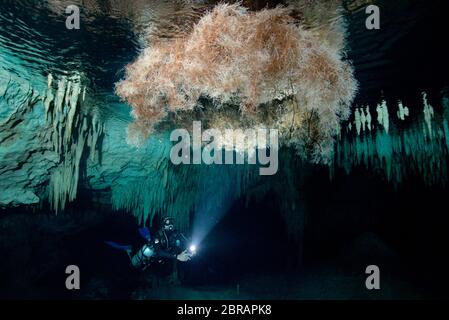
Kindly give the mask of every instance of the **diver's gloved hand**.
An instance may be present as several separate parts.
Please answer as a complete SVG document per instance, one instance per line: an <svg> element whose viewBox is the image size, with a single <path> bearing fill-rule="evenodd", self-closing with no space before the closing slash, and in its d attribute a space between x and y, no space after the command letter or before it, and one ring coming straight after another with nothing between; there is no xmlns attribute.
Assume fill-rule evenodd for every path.
<svg viewBox="0 0 449 320"><path fill-rule="evenodd" d="M187 250L186 250L181 253L182 254L177 255L177 260L182 261L180 262L185 262L190 260L192 256L192 254Z"/></svg>

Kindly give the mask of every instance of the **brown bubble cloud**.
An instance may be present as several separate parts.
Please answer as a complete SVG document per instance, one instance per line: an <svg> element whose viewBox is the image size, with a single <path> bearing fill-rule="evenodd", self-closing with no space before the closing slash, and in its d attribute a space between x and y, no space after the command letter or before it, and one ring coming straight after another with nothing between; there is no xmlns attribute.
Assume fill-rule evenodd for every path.
<svg viewBox="0 0 449 320"><path fill-rule="evenodd" d="M209 1L178 0L174 1L136 0L128 1L110 0L106 1L86 0L80 1L52 0L48 2L55 12L62 11L66 5L79 3L87 14L103 13L114 17L129 19L147 47L135 61L127 66L125 78L116 85L116 93L131 105L135 120L129 131L129 138L137 143L142 142L154 131L183 126L189 128L193 120L201 120L205 126L219 129L261 127L279 129L281 144L295 147L300 154L318 161L327 158L332 149L334 133L338 132L340 122L347 118L357 87L351 64L343 59L345 46L345 24L341 14L340 0L288 0L283 3L289 7L276 7L277 1L230 1L226 4Z"/></svg>
<svg viewBox="0 0 449 320"><path fill-rule="evenodd" d="M217 128L243 128L251 126L279 128L283 144L295 146L302 154L307 154L318 160L328 154L341 120L346 118L357 87L351 64L342 60L342 47L344 36L341 26L330 19L321 34L317 25L307 29L292 17L292 10L280 7L252 12L237 4L219 4L210 12L204 15L188 35L154 43L145 50L138 59L127 67L125 79L118 83L116 88L117 94L132 106L135 122L129 134L145 138L162 123L169 121L176 125L193 120L202 120ZM198 113L198 100L205 97L211 102ZM342 39L331 41L333 32Z"/></svg>

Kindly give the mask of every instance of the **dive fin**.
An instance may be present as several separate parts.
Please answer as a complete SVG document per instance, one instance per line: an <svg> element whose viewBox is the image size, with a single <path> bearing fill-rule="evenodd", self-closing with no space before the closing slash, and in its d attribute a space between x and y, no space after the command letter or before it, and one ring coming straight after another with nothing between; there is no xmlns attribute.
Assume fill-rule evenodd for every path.
<svg viewBox="0 0 449 320"><path fill-rule="evenodd" d="M148 241L151 240L151 237L149 229L146 227L141 227L143 228L139 228L139 232L142 237L146 240Z"/></svg>
<svg viewBox="0 0 449 320"><path fill-rule="evenodd" d="M116 249L123 250L123 251L127 251L131 249L131 246L129 245L121 245L117 243L110 241L105 241L105 243Z"/></svg>

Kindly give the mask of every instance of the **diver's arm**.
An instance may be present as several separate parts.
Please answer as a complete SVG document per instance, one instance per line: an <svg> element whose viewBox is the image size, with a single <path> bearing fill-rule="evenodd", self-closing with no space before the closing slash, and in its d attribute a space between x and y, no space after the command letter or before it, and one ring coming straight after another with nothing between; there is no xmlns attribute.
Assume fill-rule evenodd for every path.
<svg viewBox="0 0 449 320"><path fill-rule="evenodd" d="M155 239L154 245L156 256L160 258L171 259L176 259L183 262L190 260L191 256L191 254L184 248L182 252L180 254L179 251L176 253L171 253L165 250L163 246L161 246L161 242L157 239ZM184 241L185 238L182 234L182 238L178 236L178 240Z"/></svg>
<svg viewBox="0 0 449 320"><path fill-rule="evenodd" d="M187 249L189 245L189 241L190 242L187 237L185 237L183 233L179 233L180 236L179 239L180 240L182 244L181 247L185 249Z"/></svg>
<svg viewBox="0 0 449 320"><path fill-rule="evenodd" d="M182 262L185 262L190 260L191 258L191 254L186 250L179 254L172 254L167 252L163 250L160 250L156 252L156 255L161 258L172 259L176 259Z"/></svg>
<svg viewBox="0 0 449 320"><path fill-rule="evenodd" d="M158 250L160 251L156 251L156 256L160 258L173 259L180 260L178 261L184 262L189 261L191 258L191 254L186 250L179 254L172 254L167 252L163 250Z"/></svg>
<svg viewBox="0 0 449 320"><path fill-rule="evenodd" d="M172 259L176 259L178 255L170 253L161 249L158 250L156 250L156 256L161 258Z"/></svg>
<svg viewBox="0 0 449 320"><path fill-rule="evenodd" d="M181 249L182 247L184 251L178 255L177 259L180 261L184 262L188 261L192 258L193 252L191 252L188 248L189 244L189 240L181 233L179 233L179 239L181 242Z"/></svg>

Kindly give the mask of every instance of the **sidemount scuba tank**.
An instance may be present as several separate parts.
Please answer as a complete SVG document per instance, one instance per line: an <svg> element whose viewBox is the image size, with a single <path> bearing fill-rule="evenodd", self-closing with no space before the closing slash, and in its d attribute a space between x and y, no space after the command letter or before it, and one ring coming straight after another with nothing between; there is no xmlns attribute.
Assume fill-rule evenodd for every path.
<svg viewBox="0 0 449 320"><path fill-rule="evenodd" d="M147 242L145 245L140 248L134 256L130 255L131 263L135 268L144 269L150 264L151 260L151 258L155 255L155 251L151 243L151 237L149 229L145 227L141 228L139 228L139 233Z"/></svg>
<svg viewBox="0 0 449 320"><path fill-rule="evenodd" d="M145 244L142 248L137 251L135 255L131 257L131 262L134 268L144 268L150 263L151 259L155 254L155 250L154 249L151 245L147 244Z"/></svg>

